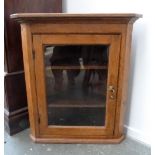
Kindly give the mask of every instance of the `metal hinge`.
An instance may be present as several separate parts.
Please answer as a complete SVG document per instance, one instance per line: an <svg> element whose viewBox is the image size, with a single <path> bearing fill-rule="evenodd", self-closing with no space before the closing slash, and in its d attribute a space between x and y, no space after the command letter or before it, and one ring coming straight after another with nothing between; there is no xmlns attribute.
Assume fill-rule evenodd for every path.
<svg viewBox="0 0 155 155"><path fill-rule="evenodd" d="M35 59L35 51L33 49L32 52L33 59Z"/></svg>

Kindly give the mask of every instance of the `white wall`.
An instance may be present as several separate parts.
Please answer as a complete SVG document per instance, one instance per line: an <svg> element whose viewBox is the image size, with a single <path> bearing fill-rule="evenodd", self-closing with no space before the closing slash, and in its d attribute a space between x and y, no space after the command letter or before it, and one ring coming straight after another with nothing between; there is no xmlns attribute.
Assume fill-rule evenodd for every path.
<svg viewBox="0 0 155 155"><path fill-rule="evenodd" d="M155 17L153 17L153 0L64 0L64 11L68 13L139 13L143 14L143 18L138 20L134 25L132 46L131 65L130 73L129 88L127 108L125 123L125 126L127 130L127 134L130 136L147 144L151 143L150 136L151 138L151 126L153 119L151 121L151 115L153 112L153 104L155 104L154 98L155 94L155 85L154 81L155 77L155 49L153 52L154 46L154 42L155 40L153 35L152 35L155 31L155 25L152 21L152 19L155 20Z"/></svg>

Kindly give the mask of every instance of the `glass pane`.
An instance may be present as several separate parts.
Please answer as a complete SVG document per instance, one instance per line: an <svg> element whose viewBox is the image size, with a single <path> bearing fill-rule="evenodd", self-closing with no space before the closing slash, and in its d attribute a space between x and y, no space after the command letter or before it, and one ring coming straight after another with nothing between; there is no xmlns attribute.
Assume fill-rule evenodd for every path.
<svg viewBox="0 0 155 155"><path fill-rule="evenodd" d="M67 46L63 45L55 46L49 46L51 45L45 47L44 56L45 62L46 90L46 94L48 117L48 124L51 125L81 126L105 126L106 97L107 82L108 66L108 46L100 45L75 45Z"/></svg>

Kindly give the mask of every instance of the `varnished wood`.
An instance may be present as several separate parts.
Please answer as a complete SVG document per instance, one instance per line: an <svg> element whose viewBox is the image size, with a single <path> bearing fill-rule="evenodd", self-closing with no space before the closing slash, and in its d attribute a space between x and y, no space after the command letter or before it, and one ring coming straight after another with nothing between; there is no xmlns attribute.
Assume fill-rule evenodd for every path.
<svg viewBox="0 0 155 155"><path fill-rule="evenodd" d="M27 106L27 98L26 94L25 81L23 67L23 57L22 50L21 37L20 24L14 20L10 18L10 15L14 13L34 13L41 12L43 13L62 12L62 0L8 0L4 0L4 44L5 48L4 55L4 67L5 75L4 79L5 87L5 126L6 131L11 135L15 134L29 127L29 122Z"/></svg>
<svg viewBox="0 0 155 155"><path fill-rule="evenodd" d="M30 136L31 138L34 142L39 143L53 143L60 144L64 144L69 143L67 144L73 143L88 144L118 144L122 142L124 140L125 136L123 134L121 137L113 138L97 138L99 139L91 138L82 139L80 138L63 138L65 139L59 138L39 138L33 137L31 134Z"/></svg>
<svg viewBox="0 0 155 155"><path fill-rule="evenodd" d="M67 33L76 34L110 34L117 34L122 33L123 29L127 28L125 24L104 24L99 21L101 20L99 20L95 23L88 24L90 23L86 20L83 21L86 23L82 24L83 23L79 24L78 23L78 28L77 25L73 22L72 22L68 24L66 20L64 21L63 19L64 23L59 23L59 21L53 24L51 23L44 24L40 23L36 23L31 25L31 29L32 33L37 34L69 34Z"/></svg>
<svg viewBox="0 0 155 155"><path fill-rule="evenodd" d="M23 70L23 59L22 50L21 39L20 24L11 19L10 20L10 15L14 13L38 13L40 12L45 13L61 13L62 11L62 0L34 0L30 2L29 0L8 0L4 0L4 25L5 47L5 61L7 72L14 72Z"/></svg>
<svg viewBox="0 0 155 155"><path fill-rule="evenodd" d="M38 113L36 91L35 81L34 66L32 51L32 42L31 31L29 25L23 24L21 28L22 38L23 49L24 63L25 78L26 82L26 86L28 101L28 107L30 119L30 123L31 131L34 136L38 136L39 133L38 128L35 127L38 126Z"/></svg>
<svg viewBox="0 0 155 155"><path fill-rule="evenodd" d="M119 54L120 48L119 50L120 39L119 35L111 36L113 35L60 35L33 35L34 51L37 51L35 58L35 66L36 82L38 98L39 112L41 116L40 119L40 131L43 135L44 134L60 135L65 136L67 132L67 134L74 134L75 136L78 134L82 134L79 129L81 127L76 127L76 130L72 128L71 129L70 131L68 127L58 130L54 129L54 127L50 128L46 126L48 126L47 110L45 82L44 65L43 54L42 45L53 44L51 45L62 44L66 44L64 45L71 44L98 44L111 45L109 51L110 49L109 62L110 60L108 69L109 68L110 72L108 76L108 85L115 85L117 89L117 80L118 68ZM108 92L107 91L106 112L106 126L98 129L97 126L93 132L92 133L91 127L87 128L87 130L86 131L83 127L82 132L86 134L91 135L99 132L101 134L105 135L109 135L113 133L114 125L115 109L116 103L115 105L115 100L109 100L110 93ZM40 64L39 66L37 65Z"/></svg>
<svg viewBox="0 0 155 155"><path fill-rule="evenodd" d="M12 13L11 18L19 18L17 19L23 18L24 20L28 18L32 18L36 20L36 18L49 18L53 17L60 18L65 17L69 18L68 17L78 18L82 19L80 18L88 18L86 19L90 18L92 19L100 17L98 18L131 18L129 19L135 18L139 18L143 16L141 14L131 13L100 13L100 14L98 13L94 14L96 13L92 13L86 14L88 13L82 14L76 14L60 13L16 13L18 14L13 14Z"/></svg>
<svg viewBox="0 0 155 155"><path fill-rule="evenodd" d="M128 90L128 80L129 76L130 60L131 45L132 33L133 26L132 24L128 24L122 34L122 39L120 59L119 75L119 79L118 84L119 85L118 90L117 105L115 126L115 130L114 132L115 136L120 136L122 132L123 134L124 124L124 115L126 106L126 102L128 93L127 88Z"/></svg>
<svg viewBox="0 0 155 155"><path fill-rule="evenodd" d="M123 133L123 118L127 93L127 87L130 51L132 27L135 21L142 16L138 14L15 14L10 17L21 22L24 59L24 64L26 76L27 89L29 105L29 110L32 139L37 142L60 143L118 143L124 138ZM48 125L46 96L44 67L43 50L43 45L60 45L58 44L69 45L84 45L91 44L96 45L100 44L109 45L109 56L108 77L107 86L113 85L116 91L114 96L114 100L110 100L111 92L107 90L106 111L106 122L105 126L64 126ZM34 51L35 58L33 58L33 53Z"/></svg>
<svg viewBox="0 0 155 155"><path fill-rule="evenodd" d="M11 73L5 75L4 80L4 84L5 90L4 88L5 94L5 105L4 103L5 108L4 112L5 124L5 128L7 132L11 135L12 135L28 127L29 126L28 113L27 105L26 90L24 74L23 70L19 72L15 72Z"/></svg>
<svg viewBox="0 0 155 155"><path fill-rule="evenodd" d="M33 20L36 24L36 22L45 21L49 21L49 22L62 20L63 19L65 20L67 17L68 22L71 21L78 22L78 21L82 22L83 21L88 22L88 20L91 20L92 23L98 21L96 22L109 23L128 23L128 22L132 23L137 19L143 16L139 14L115 14L117 13L113 14L77 14L57 13L31 13L33 14L25 13L21 13L19 14L15 14L11 15L11 18L16 19L21 22L25 22L25 21L29 22L33 22Z"/></svg>

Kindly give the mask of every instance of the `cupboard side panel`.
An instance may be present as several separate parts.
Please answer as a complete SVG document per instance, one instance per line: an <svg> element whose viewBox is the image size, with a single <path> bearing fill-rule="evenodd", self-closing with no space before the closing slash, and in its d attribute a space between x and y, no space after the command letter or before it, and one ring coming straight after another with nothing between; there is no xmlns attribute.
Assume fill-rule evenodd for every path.
<svg viewBox="0 0 155 155"><path fill-rule="evenodd" d="M117 98L118 79L119 62L120 48L120 44L121 36L119 35L113 35L112 37L112 41L110 47L110 51L109 55L110 61L108 62L110 62L108 70L109 70L108 76L107 91L107 107L108 105L107 112L107 120L110 120L107 123L108 128L108 132L112 135L113 135L115 119L116 104ZM114 88L115 93L113 94L110 92L109 87L109 86L113 86ZM110 96L113 95L114 97L114 99L111 99Z"/></svg>
<svg viewBox="0 0 155 155"><path fill-rule="evenodd" d="M121 48L120 61L119 73L118 88L117 105L116 111L115 128L114 135L115 137L119 137L123 135L124 123L124 119L125 109L127 100L128 90L127 92L128 86L129 75L130 59L131 46L132 32L133 25L129 24L125 27L124 28L122 34Z"/></svg>
<svg viewBox="0 0 155 155"><path fill-rule="evenodd" d="M26 83L26 87L28 102L28 107L30 122L31 132L33 136L37 136L39 132L38 129L38 112L36 107L37 107L36 89L35 82L34 65L33 60L32 49L33 51L32 44L32 39L31 32L30 28L28 24L21 24L22 42L23 53L24 63L25 77Z"/></svg>

